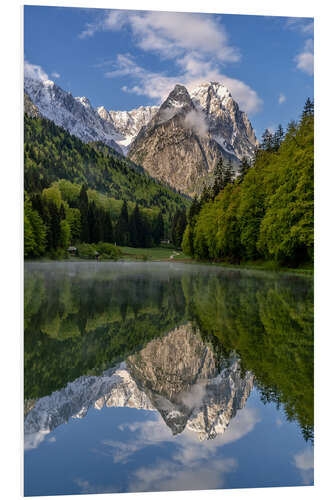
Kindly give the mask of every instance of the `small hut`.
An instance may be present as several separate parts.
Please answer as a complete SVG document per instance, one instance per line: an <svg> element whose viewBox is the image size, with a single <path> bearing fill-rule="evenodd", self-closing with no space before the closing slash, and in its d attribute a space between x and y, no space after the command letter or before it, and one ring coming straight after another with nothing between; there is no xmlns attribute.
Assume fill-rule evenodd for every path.
<svg viewBox="0 0 333 500"><path fill-rule="evenodd" d="M77 255L77 248L73 246L70 246L68 249L68 253L71 255Z"/></svg>

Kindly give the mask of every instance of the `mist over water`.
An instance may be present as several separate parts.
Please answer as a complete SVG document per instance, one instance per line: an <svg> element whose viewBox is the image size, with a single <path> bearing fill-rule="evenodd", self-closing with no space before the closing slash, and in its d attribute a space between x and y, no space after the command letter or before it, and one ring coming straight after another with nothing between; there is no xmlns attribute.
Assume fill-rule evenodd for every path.
<svg viewBox="0 0 333 500"><path fill-rule="evenodd" d="M310 279L294 275L227 269L212 266L175 263L32 262L25 265L25 468L25 495L126 491L157 491L165 489L197 489L311 484L313 479L313 285ZM48 468L42 479L40 471L47 462ZM256 459L251 461L251 453L256 453ZM201 480L195 482L193 474Z"/></svg>

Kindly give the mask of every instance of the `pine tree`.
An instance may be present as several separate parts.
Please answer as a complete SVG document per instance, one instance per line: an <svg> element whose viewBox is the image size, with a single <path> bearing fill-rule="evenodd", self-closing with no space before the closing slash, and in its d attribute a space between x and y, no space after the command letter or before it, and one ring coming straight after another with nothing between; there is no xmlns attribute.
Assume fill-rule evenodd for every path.
<svg viewBox="0 0 333 500"><path fill-rule="evenodd" d="M205 183L202 190L200 198L200 203L201 207L203 205L212 199L212 194L213 196L212 189L212 188Z"/></svg>
<svg viewBox="0 0 333 500"><path fill-rule="evenodd" d="M193 219L200 211L200 203L198 200L197 195L195 195L193 199L192 203L189 210L188 220L189 224Z"/></svg>
<svg viewBox="0 0 333 500"><path fill-rule="evenodd" d="M224 184L223 188L227 185L231 183L233 183L233 171L232 164L230 158L229 158L225 169L224 180Z"/></svg>
<svg viewBox="0 0 333 500"><path fill-rule="evenodd" d="M171 236L172 243L173 243L175 247L179 248L181 245L182 240L183 236L186 226L186 212L184 211L177 210L174 217L172 221Z"/></svg>
<svg viewBox="0 0 333 500"><path fill-rule="evenodd" d="M115 231L115 239L117 244L127 246L130 242L129 223L127 203L126 200L124 200L120 215L116 224Z"/></svg>
<svg viewBox="0 0 333 500"><path fill-rule="evenodd" d="M284 136L284 132L281 124L280 123L273 137L273 149L276 151L278 151L282 142Z"/></svg>
<svg viewBox="0 0 333 500"><path fill-rule="evenodd" d="M240 173L238 177L240 183L241 182L242 182L244 178L250 167L250 164L246 157L244 156L242 159L241 164L239 170Z"/></svg>
<svg viewBox="0 0 333 500"><path fill-rule="evenodd" d="M140 240L142 235L140 233L142 229L142 227L139 209L137 203L130 217L129 222L130 241L130 245L134 247L140 247Z"/></svg>
<svg viewBox="0 0 333 500"><path fill-rule="evenodd" d="M89 205L87 191L87 186L83 184L79 195L79 208L81 216L81 236L80 238L82 242L90 242L90 232L88 214Z"/></svg>
<svg viewBox="0 0 333 500"><path fill-rule="evenodd" d="M314 115L314 101L310 101L312 100L308 97L306 101L303 109L302 118L303 119Z"/></svg>
<svg viewBox="0 0 333 500"><path fill-rule="evenodd" d="M114 242L113 226L111 216L107 211L102 211L101 215L102 219L103 235L103 241L110 243Z"/></svg>
<svg viewBox="0 0 333 500"><path fill-rule="evenodd" d="M102 224L102 218L100 212L97 208L94 202L89 204L88 211L88 217L89 231L90 239L89 243L97 243L103 240L103 236L102 231L103 231Z"/></svg>
<svg viewBox="0 0 333 500"><path fill-rule="evenodd" d="M266 129L262 136L261 150L262 149L266 151L272 151L273 149L273 134L267 129Z"/></svg>
<svg viewBox="0 0 333 500"><path fill-rule="evenodd" d="M50 201L48 204L49 217L48 238L48 247L54 250L61 246L60 240L61 232L61 221L60 212L54 202Z"/></svg>
<svg viewBox="0 0 333 500"><path fill-rule="evenodd" d="M220 157L220 158L215 166L214 171L214 182L212 190L214 199L218 194L224 187L226 185L224 184L225 168L222 157Z"/></svg>
<svg viewBox="0 0 333 500"><path fill-rule="evenodd" d="M164 222L163 218L162 213L163 212L159 211L158 216L155 218L153 226L153 234L152 234L154 245L159 245L164 236Z"/></svg>

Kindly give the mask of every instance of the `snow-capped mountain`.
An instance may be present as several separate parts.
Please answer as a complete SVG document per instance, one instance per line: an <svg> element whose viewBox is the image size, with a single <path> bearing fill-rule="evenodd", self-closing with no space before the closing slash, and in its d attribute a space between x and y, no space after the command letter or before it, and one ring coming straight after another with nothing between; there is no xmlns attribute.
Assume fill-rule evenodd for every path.
<svg viewBox="0 0 333 500"><path fill-rule="evenodd" d="M194 332L191 324L186 324L174 329L162 338L151 341L143 350L129 357L126 361L107 371L101 376L83 376L70 383L64 388L34 402L29 401L24 425L26 449L35 447L56 427L66 422L72 417L83 418L91 406L99 410L105 407L129 407L154 411L158 411L174 435L186 429L197 434L200 440L213 438L219 434L223 434L237 410L243 408L252 389L254 378L251 372L241 373L239 360L235 358L228 360L222 369L218 370L212 349L203 343L199 335Z"/></svg>
<svg viewBox="0 0 333 500"><path fill-rule="evenodd" d="M51 120L85 142L100 141L112 147L118 152L126 155L129 146L138 133L142 126L146 125L158 110L158 106L141 106L130 111L107 111L104 106L93 108L87 97L73 97L70 93L63 90L51 80L38 80L26 77L24 81L24 89L25 93L43 116Z"/></svg>
<svg viewBox="0 0 333 500"><path fill-rule="evenodd" d="M24 90L38 110L41 115L55 122L56 125L61 126L85 142L97 141L101 141L110 146L120 153L123 153L116 141L121 138L111 122L103 120L92 106L86 97L78 97L74 98L71 94L65 91L58 86L51 80L38 80L26 77L24 81Z"/></svg>
<svg viewBox="0 0 333 500"><path fill-rule="evenodd" d="M158 106L140 106L139 108L128 111L112 111L114 110L107 111L104 106L102 106L97 108L97 112L102 119L112 123L121 138L117 138L117 144L121 147L124 154L126 155L130 145L138 134L141 128L149 122L157 112L159 108Z"/></svg>
<svg viewBox="0 0 333 500"><path fill-rule="evenodd" d="M29 78L25 78L24 88L31 101L41 115L52 120L85 142L100 141L112 147L143 167L152 176L183 192L191 195L200 191L205 179L211 175L217 162L221 158L232 163L235 172L243 157L252 158L258 143L254 131L246 114L241 110L229 91L222 83L214 82L203 83L189 93L185 86L177 85L160 107L156 106L144 106L128 111L106 110L104 105L94 109L86 97L74 97L49 80L42 81Z"/></svg>
<svg viewBox="0 0 333 500"><path fill-rule="evenodd" d="M151 176L168 183L176 189L191 195L201 190L203 182L213 171L218 160L222 157L226 162L230 161L236 172L242 157L252 158L258 143L251 125L245 113L241 111L226 87L220 83L210 82L201 85L189 93L185 86L180 85L176 86L147 125L143 127L129 148L129 157L135 162L143 166Z"/></svg>
<svg viewBox="0 0 333 500"><path fill-rule="evenodd" d="M223 84L216 82L209 82L202 84L190 92L190 96L196 108L204 113L208 128L208 132L211 138L218 142L220 146L228 152L234 154L240 161L243 157L252 158L258 143L253 128L245 112L239 110L239 106L233 98L229 90Z"/></svg>

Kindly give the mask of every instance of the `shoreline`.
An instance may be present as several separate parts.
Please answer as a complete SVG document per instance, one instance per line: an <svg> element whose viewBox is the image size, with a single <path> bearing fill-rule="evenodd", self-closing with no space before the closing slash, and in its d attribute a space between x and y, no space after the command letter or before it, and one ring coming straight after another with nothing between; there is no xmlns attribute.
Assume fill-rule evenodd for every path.
<svg viewBox="0 0 333 500"><path fill-rule="evenodd" d="M271 262L255 263L249 263L235 264L224 262L198 261L190 258L174 256L173 258L145 258L141 255L134 254L132 255L127 255L123 258L119 258L118 260L108 259L101 259L97 261L93 259L87 259L76 257L53 259L48 257L37 259L24 259L24 263L43 262L47 263L58 262L68 263L73 262L104 262L121 262L154 263L178 263L211 266L239 270L253 270L267 272L271 272L279 274L287 274L300 275L311 278L314 278L314 269L304 268L296 268L280 267Z"/></svg>

